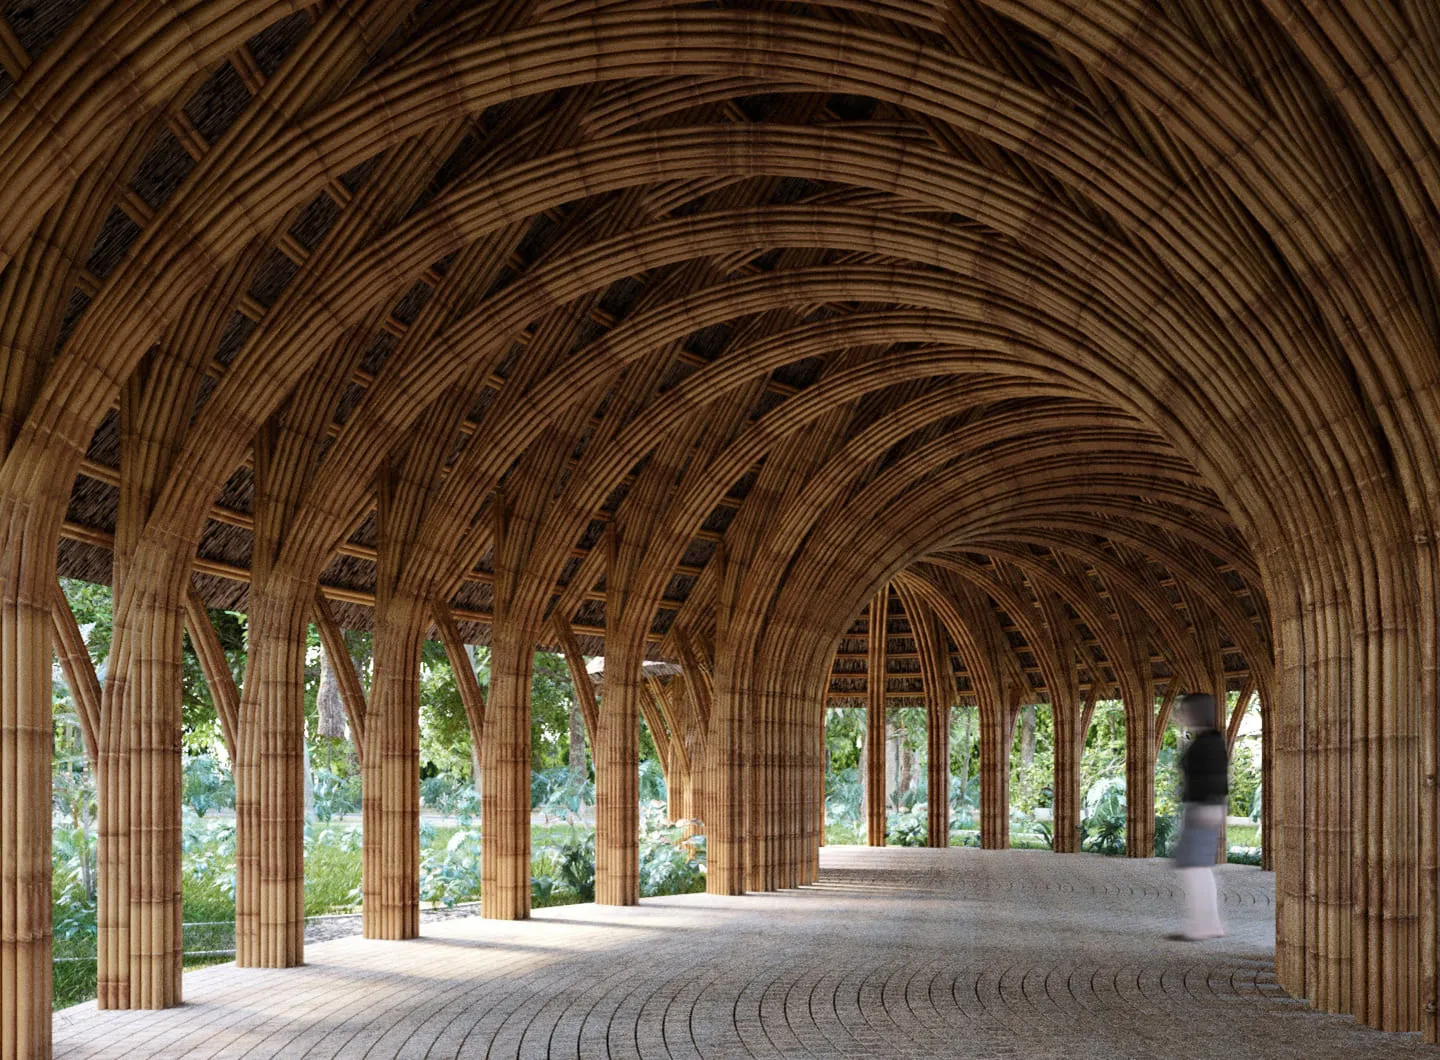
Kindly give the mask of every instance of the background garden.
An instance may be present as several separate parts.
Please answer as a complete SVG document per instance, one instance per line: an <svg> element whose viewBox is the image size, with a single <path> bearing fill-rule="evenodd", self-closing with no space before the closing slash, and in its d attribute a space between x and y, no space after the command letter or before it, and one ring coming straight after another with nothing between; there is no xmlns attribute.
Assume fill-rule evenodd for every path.
<svg viewBox="0 0 1440 1060"><path fill-rule="evenodd" d="M580 711L565 660L554 653L536 652L532 692L532 900L536 908L594 899L593 770ZM187 965L229 960L234 954L234 787L217 717L198 660L187 638L184 657L183 832L184 941ZM482 879L478 765L460 695L442 647L428 641L421 664L421 901L430 907L455 907L478 901ZM306 669L306 914L323 927L324 919L354 916L359 907L361 877L360 774L334 675L312 629ZM94 785L68 690L58 665L55 674L54 840L55 1006L62 1007L95 996L96 806ZM664 779L653 739L641 721L641 890L647 896L698 891L704 888L704 838L666 820ZM1098 703L1082 757L1084 849L1103 854L1122 854L1125 846L1124 715L1119 703ZM1054 735L1048 708L1026 707L1016 727L1011 779L1012 846L1048 848ZM890 710L886 745L890 844L923 846L926 836L925 710ZM830 843L864 842L861 802L864 709L834 708L827 711L826 840ZM951 844L978 846L979 718L973 707L951 711ZM64 580L64 588L103 682L111 634L111 595L108 587ZM1233 761L1230 814L1258 821L1260 807L1258 719L1249 718ZM1165 733L1157 769L1157 853L1167 853L1174 834L1176 733ZM215 611L212 619L237 682L244 678L246 627L244 615ZM1231 860L1258 863L1258 826L1231 826ZM352 662L368 692L371 670L371 636L352 631L345 634ZM488 651L471 647L471 661L482 687L488 684Z"/></svg>
<svg viewBox="0 0 1440 1060"><path fill-rule="evenodd" d="M563 656L537 652L532 689L533 905L540 907L594 899L594 778L581 715ZM187 637L184 656L183 775L183 934L187 965L230 960L234 955L234 785L217 718L199 662ZM477 762L463 705L442 647L427 641L421 667L421 901L431 907L454 907L479 900L481 883L481 837ZM359 910L361 878L361 774L334 676L312 628L306 670L306 786L305 901L307 918L343 917ZM68 688L58 665L55 670L54 861L55 1008L95 996L96 910L96 796ZM704 888L704 839L666 820L664 779L653 740L641 721L641 889L648 896L696 891ZM111 592L105 585L61 581L103 683L111 633ZM244 615L217 611L210 614L238 683L244 676L246 625ZM367 692L371 673L371 635L350 631L345 634L353 663ZM480 685L488 685L488 650L470 649Z"/></svg>
<svg viewBox="0 0 1440 1060"><path fill-rule="evenodd" d="M1082 849L1099 854L1122 855L1126 851L1125 718L1121 702L1099 701L1086 737L1081 763ZM1017 848L1050 849L1053 796L1054 727L1049 707L1043 704L1024 707L1018 719L1011 758L1011 846ZM927 769L926 710L918 707L889 710L887 722L887 843L901 846L924 846L927 838ZM864 843L862 787L865 709L833 706L826 711L826 843ZM1252 699L1232 756L1228 840L1230 862L1259 865L1261 800L1259 712ZM977 707L954 707L950 713L950 843L956 846L979 846L980 723ZM1179 733L1173 726L1164 732L1156 765L1156 855L1169 856L1177 834Z"/></svg>

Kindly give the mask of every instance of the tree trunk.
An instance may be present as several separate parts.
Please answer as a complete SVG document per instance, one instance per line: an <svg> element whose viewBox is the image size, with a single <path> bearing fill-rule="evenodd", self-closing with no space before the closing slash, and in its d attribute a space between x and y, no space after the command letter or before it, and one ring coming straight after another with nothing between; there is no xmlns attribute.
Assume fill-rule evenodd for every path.
<svg viewBox="0 0 1440 1060"><path fill-rule="evenodd" d="M1036 725L1035 708L1033 704L1025 707L1022 712L1021 720L1022 724L1021 733L1021 760L1022 766L1027 768L1033 764L1036 745Z"/></svg>
<svg viewBox="0 0 1440 1060"><path fill-rule="evenodd" d="M572 702L569 714L569 754L568 758L569 782L573 790L580 791L588 779L586 747L586 735L583 715L578 703Z"/></svg>
<svg viewBox="0 0 1440 1060"><path fill-rule="evenodd" d="M317 695L317 712L318 718L317 735L331 739L343 739L346 734L346 724L344 708L339 685L327 651L322 650L320 654L320 680Z"/></svg>
<svg viewBox="0 0 1440 1060"><path fill-rule="evenodd" d="M304 785L303 792L305 821L312 821L316 820L313 766L308 739L302 741L304 772Z"/></svg>
<svg viewBox="0 0 1440 1060"><path fill-rule="evenodd" d="M967 796L971 752L973 745L973 717L970 709L961 707L963 719L963 732L961 745L963 753L957 778L962 800Z"/></svg>

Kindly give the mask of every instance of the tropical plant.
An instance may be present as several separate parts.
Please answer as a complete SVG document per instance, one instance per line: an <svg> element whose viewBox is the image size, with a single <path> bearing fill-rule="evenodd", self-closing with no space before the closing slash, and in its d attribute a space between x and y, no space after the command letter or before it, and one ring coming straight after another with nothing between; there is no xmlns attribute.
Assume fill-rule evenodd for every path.
<svg viewBox="0 0 1440 1060"><path fill-rule="evenodd" d="M595 885L595 837L593 832L582 833L577 830L559 847L556 868L557 881L574 893L581 902L594 901Z"/></svg>
<svg viewBox="0 0 1440 1060"><path fill-rule="evenodd" d="M182 768L182 799L197 815L203 817L209 810L217 808L233 808L235 803L235 791L232 773L212 753L186 756Z"/></svg>
<svg viewBox="0 0 1440 1060"><path fill-rule="evenodd" d="M481 796L467 779L450 773L437 773L420 781L420 796L423 804L437 813L458 817L472 817L480 814Z"/></svg>
<svg viewBox="0 0 1440 1060"><path fill-rule="evenodd" d="M904 847L924 847L928 841L928 813L926 805L922 802L904 810L888 814L886 841L888 845Z"/></svg>
<svg viewBox="0 0 1440 1060"><path fill-rule="evenodd" d="M641 895L648 897L694 892L704 887L704 836L687 837L682 826L670 824L666 817L664 802L652 800L641 805L641 831L639 849Z"/></svg>
<svg viewBox="0 0 1440 1060"><path fill-rule="evenodd" d="M453 833L443 847L435 849L428 844L422 844L420 872L420 896L422 901L436 903L451 907L462 901L474 900L480 896L482 883L482 834L478 828L460 827Z"/></svg>
<svg viewBox="0 0 1440 1060"><path fill-rule="evenodd" d="M334 770L319 765L312 770L314 812L318 821L327 822L336 817L360 812L362 802L361 779L358 773Z"/></svg>
<svg viewBox="0 0 1440 1060"><path fill-rule="evenodd" d="M1082 849L1108 855L1124 854L1126 848L1127 808L1123 778L1111 776L1096 781L1085 794L1082 806Z"/></svg>

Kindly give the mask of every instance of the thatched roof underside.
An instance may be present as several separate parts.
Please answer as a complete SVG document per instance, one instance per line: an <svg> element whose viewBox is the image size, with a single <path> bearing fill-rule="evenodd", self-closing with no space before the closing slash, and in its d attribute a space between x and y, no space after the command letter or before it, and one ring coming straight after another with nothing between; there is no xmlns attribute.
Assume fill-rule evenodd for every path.
<svg viewBox="0 0 1440 1060"><path fill-rule="evenodd" d="M175 217L209 217L222 276L160 309L196 378L174 443L190 455L187 484L213 487L197 541L193 584L210 607L246 610L257 535L257 449L286 434L307 437L298 501L336 531L311 526L322 587L343 626L369 628L377 585L377 480L426 445L443 455L420 527L463 638L484 644L495 599L492 525L500 496L544 550L526 569L550 584L546 619L569 621L585 653L604 653L610 561L644 568L650 658L679 661L678 627L703 648L713 640L721 561L771 564L778 592L808 549L891 525L888 511L921 528L888 566L961 602L956 620L993 626L1002 670L1040 702L1056 666L1107 695L1118 687L1114 646L1139 639L1159 685L1217 675L1239 690L1272 647L1258 564L1205 468L1155 418L1157 394L1126 393L1111 366L1137 357L1127 343L1170 349L1172 394L1191 386L1186 335L1221 326L1198 302L1203 270L1132 210L1133 201L1170 202L1193 231L1208 223L1245 287L1308 306L1308 296L1225 175L1186 138L1160 124L1099 43L1088 53L1052 25L1049 3L811 4L740 0L698 5L590 4L441 1L361 4L355 35L312 6L205 49L203 71L156 70L162 98L106 156L69 235L79 251L51 334L53 350L98 342L85 323L100 300L122 300ZM1260 111L1314 125L1330 171L1361 186L1379 179L1289 32L1253 0L1165 0L1142 46L1207 64L1256 95ZM125 447L122 397L95 431L73 492L58 565L63 576L110 581ZM86 6L66 0L5 3L0 101ZM837 636L831 703L864 703L869 585L854 585ZM910 611L895 594L889 615L887 692L898 704L922 691ZM1405 243L1401 214L1380 206L1365 222ZM222 213L248 195L255 224L219 227ZM289 112L321 148L284 147ZM967 695L965 653L950 631L943 646ZM385 109L389 132L337 132L354 115L357 130ZM636 525L655 529L639 557L623 558ZM1114 189L1153 182L1132 201Z"/></svg>

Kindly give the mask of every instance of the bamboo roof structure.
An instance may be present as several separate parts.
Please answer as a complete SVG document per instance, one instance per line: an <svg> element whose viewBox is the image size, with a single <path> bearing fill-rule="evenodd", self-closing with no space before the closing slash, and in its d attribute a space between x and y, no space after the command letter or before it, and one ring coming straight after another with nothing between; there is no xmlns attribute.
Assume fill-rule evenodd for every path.
<svg viewBox="0 0 1440 1060"><path fill-rule="evenodd" d="M223 690L240 770L290 769L273 733L292 731L295 629L375 629L377 688L342 688L378 792L405 793L415 638L493 646L491 687L461 681L478 740L494 741L495 806L525 799L527 653L538 645L566 652L597 741L623 766L641 713L667 740L667 764L703 779L715 887L791 885L813 869L798 796L777 779L756 818L738 792L753 740L811 770L803 743L824 706L978 703L1000 741L1018 704L1046 702L1077 724L1101 697L1126 700L1140 759L1178 690L1259 694L1281 771L1275 800L1295 811L1281 888L1280 975L1296 993L1384 1028L1437 1031L1435 517L1440 511L1440 9L1430 0L341 0L22 0L0 9L0 611L8 762L40 756L44 694L8 676L48 666L55 574L116 586L118 681L92 698L97 760L132 754L123 784L174 784L144 719L165 714L181 628L211 606L251 613L255 680ZM295 963L296 868L242 895L241 962ZM405 867L416 856L398 812L367 867L367 931L398 938L415 928ZM486 915L528 912L528 836L517 822L487 839ZM600 900L634 900L627 848L601 844ZM102 981L102 1004L169 1004L179 997L172 989ZM161 898L106 938L123 949L130 930L166 931ZM612 668L600 699L579 658L603 654ZM1342 837L1314 816L1366 807ZM10 853L6 881L43 870ZM10 998L5 1035L30 1017Z"/></svg>

